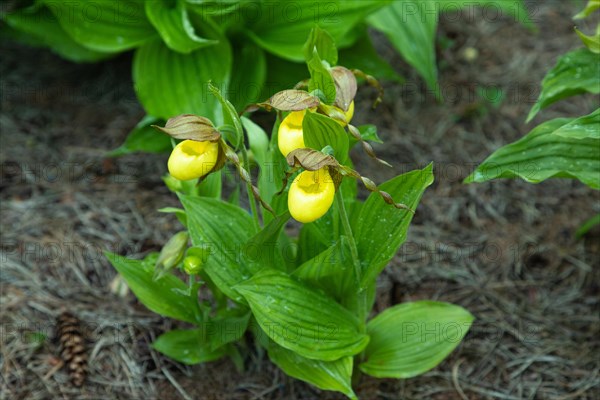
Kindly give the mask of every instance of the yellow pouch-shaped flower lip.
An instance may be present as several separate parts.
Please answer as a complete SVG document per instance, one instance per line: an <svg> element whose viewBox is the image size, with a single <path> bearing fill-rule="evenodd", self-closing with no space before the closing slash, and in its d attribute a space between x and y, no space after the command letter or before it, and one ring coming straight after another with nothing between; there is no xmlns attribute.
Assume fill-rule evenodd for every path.
<svg viewBox="0 0 600 400"><path fill-rule="evenodd" d="M187 180L196 179L204 176L211 172L215 167L218 161L219 155L219 144L216 142L204 141L184 140L177 145L173 150L168 161L168 169L170 174L175 178L181 180Z"/></svg>
<svg viewBox="0 0 600 400"><path fill-rule="evenodd" d="M302 125L304 117L306 113L306 109L299 111L292 111L284 118L279 127L278 132L278 145L279 149L284 156L286 156L292 151L297 149L306 147L304 142Z"/></svg>
<svg viewBox="0 0 600 400"><path fill-rule="evenodd" d="M288 206L291 216L298 221L304 223L309 223L314 221L323 216L329 209L333 203L336 190L335 184L329 172L327 166L316 171L305 171L299 174L291 184L288 196Z"/></svg>

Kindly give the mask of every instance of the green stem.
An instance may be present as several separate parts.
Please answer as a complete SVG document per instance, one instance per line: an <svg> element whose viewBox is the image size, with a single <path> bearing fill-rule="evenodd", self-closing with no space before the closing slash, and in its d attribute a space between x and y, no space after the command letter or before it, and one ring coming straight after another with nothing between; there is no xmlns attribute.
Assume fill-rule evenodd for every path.
<svg viewBox="0 0 600 400"><path fill-rule="evenodd" d="M246 188L249 204L250 202L251 212L253 217L255 232L258 232L260 229L260 222L256 202L252 194L251 183L246 183ZM247 152L245 146L241 146L241 150L243 163L243 168L249 168L249 164Z"/></svg>
<svg viewBox="0 0 600 400"><path fill-rule="evenodd" d="M362 277L360 261L357 247L346 210L343 198L341 186L336 195L337 206L344 231L349 243L356 281L359 286L358 289L356 301L356 307L358 314L359 320L361 323L361 330L366 330L366 321L367 307L366 290L361 286Z"/></svg>

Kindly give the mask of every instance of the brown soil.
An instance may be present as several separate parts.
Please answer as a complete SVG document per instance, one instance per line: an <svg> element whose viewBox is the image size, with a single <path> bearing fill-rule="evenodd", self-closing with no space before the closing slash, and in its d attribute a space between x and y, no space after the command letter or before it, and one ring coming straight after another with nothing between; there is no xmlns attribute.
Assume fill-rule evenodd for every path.
<svg viewBox="0 0 600 400"><path fill-rule="evenodd" d="M579 45L570 17L578 10L572 2L549 1L528 3L541 32L535 35L510 19L442 18L440 36L452 39L452 47L438 50L441 79L447 101L440 105L423 89L421 81L382 40L378 50L407 78L407 86L386 85L386 101L372 114L368 108L373 92L362 88L356 117L357 123L376 123L386 146L375 146L380 155L397 166L394 170L380 168L358 151L353 156L357 169L381 182L399 173L436 161L436 184L426 192L404 247L381 277L376 311L400 302L421 299L447 300L469 309L477 319L463 344L441 365L421 377L403 381L363 378L356 389L363 399L600 399L599 232L597 228L581 241L573 233L588 218L600 211L599 194L572 180L553 180L537 185L507 180L475 185L462 185L461 180L493 150L524 135L532 126L523 122L539 91L539 82L560 54ZM155 211L178 203L160 181L166 165L165 155L133 155L114 160L105 158L105 152L118 146L143 113L134 96L130 76L130 54L96 65L73 65L46 52L3 42L0 173L1 202L1 399L108 398L139 399L336 399L340 397L286 377L262 355L252 350L243 373L226 360L190 367L173 362L148 347L154 338L177 324L146 311L131 294L118 298L109 288L116 274L100 252L107 249L134 256L157 250L178 227L175 218ZM65 307L87 322L90 355L89 376L82 390L72 386L64 369L47 376L59 360L53 338L54 317ZM560 116L574 116L598 107L598 99L585 96L562 102L541 113L536 122ZM477 86L501 88L507 97L497 109L476 96ZM478 49L479 57L468 62L463 55L467 47ZM36 340L35 332L46 334L46 340Z"/></svg>

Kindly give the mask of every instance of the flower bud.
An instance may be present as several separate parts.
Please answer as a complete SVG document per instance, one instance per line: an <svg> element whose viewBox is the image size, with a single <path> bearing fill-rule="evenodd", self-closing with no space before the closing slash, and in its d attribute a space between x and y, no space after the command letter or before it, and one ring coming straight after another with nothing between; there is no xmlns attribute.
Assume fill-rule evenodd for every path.
<svg viewBox="0 0 600 400"><path fill-rule="evenodd" d="M174 235L163 247L156 261L154 279L159 279L176 266L182 261L188 241L189 237L188 233L185 231L181 231Z"/></svg>
<svg viewBox="0 0 600 400"><path fill-rule="evenodd" d="M302 126L303 121L306 111L306 109L299 111L292 111L284 118L279 127L278 134L278 145L281 152L285 156L295 149L306 147L304 142Z"/></svg>
<svg viewBox="0 0 600 400"><path fill-rule="evenodd" d="M189 248L183 261L183 268L185 272L189 275L197 275L202 269L211 251L211 248L207 246L198 246Z"/></svg>
<svg viewBox="0 0 600 400"><path fill-rule="evenodd" d="M196 179L204 176L211 172L215 167L217 163L219 155L219 144L215 142L205 141L184 140L177 145L173 150L168 161L168 169L170 174L175 178L181 180L187 180Z"/></svg>
<svg viewBox="0 0 600 400"><path fill-rule="evenodd" d="M290 187L288 198L288 207L292 217L298 221L304 223L312 222L323 216L333 204L336 188L333 180L329 172L327 166L316 171L305 171L299 174Z"/></svg>

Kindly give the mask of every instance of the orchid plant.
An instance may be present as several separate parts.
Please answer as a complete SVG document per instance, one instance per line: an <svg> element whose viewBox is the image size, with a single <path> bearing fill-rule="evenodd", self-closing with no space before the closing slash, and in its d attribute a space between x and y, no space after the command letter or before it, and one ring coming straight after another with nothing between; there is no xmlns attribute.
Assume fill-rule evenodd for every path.
<svg viewBox="0 0 600 400"><path fill-rule="evenodd" d="M330 34L315 27L303 48L310 78L261 102L246 107L242 118L214 85L209 87L223 109L224 123L217 126L207 117L185 114L170 119L158 130L171 136L174 146L168 162L169 175L164 180L179 198L184 208L162 209L175 214L184 227L158 252L140 261L113 254L106 255L140 301L155 312L193 325L164 333L152 344L155 349L182 363L195 364L229 356L241 368L251 339L287 374L324 390L338 391L353 399L357 398L352 386L362 373L381 378L408 378L424 373L439 364L465 337L474 317L460 306L436 301L416 301L396 305L372 316L377 278L405 240L411 219L426 188L433 183L432 165L396 177L378 186L355 170L348 152L358 143L378 164L390 165L377 157L369 142L380 142L374 126L352 125L358 77L382 91L374 77L337 65L338 52ZM223 174L233 165L248 196L247 207L242 206L236 187L227 201L223 197ZM270 140L266 132L246 116L259 109L278 113ZM358 181L371 193L364 202L357 199ZM187 284L178 276L188 274ZM257 186L251 179L258 174Z"/></svg>

